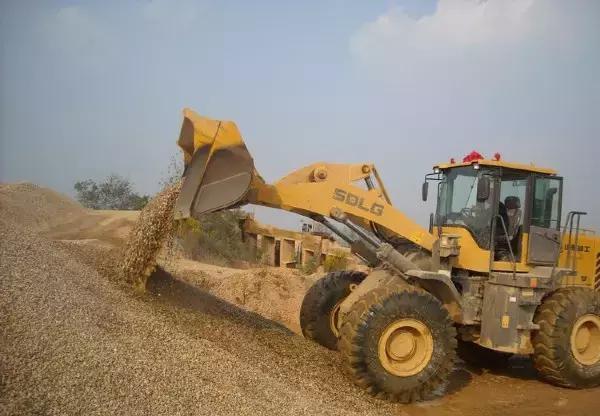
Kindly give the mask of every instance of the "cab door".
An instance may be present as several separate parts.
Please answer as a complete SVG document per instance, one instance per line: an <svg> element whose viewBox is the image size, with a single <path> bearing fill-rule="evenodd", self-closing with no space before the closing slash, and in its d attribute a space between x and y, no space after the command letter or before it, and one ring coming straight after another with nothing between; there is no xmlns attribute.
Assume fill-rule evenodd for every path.
<svg viewBox="0 0 600 416"><path fill-rule="evenodd" d="M560 223L562 207L563 178L554 176L541 176L537 175L532 177L532 182L530 190L529 203L530 210L528 220L529 224L528 263L536 265L554 265L559 254L561 245L561 240Z"/></svg>

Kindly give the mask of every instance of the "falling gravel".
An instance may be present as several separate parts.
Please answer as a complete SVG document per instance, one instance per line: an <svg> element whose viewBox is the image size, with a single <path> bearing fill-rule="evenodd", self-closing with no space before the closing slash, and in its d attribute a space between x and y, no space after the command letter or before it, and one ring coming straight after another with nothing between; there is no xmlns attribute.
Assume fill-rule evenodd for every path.
<svg viewBox="0 0 600 416"><path fill-rule="evenodd" d="M147 206L141 211L139 219L130 233L121 262L121 275L123 280L140 290L144 291L147 278L155 269L159 252L167 240L172 236L173 224L173 209L181 187L181 181L167 187L149 202Z"/></svg>

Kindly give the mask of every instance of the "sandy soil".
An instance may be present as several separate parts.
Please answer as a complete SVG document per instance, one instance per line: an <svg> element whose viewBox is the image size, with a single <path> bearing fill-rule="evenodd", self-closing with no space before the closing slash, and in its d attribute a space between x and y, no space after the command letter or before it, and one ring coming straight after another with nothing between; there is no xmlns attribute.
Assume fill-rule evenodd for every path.
<svg viewBox="0 0 600 416"><path fill-rule="evenodd" d="M262 316L280 323L301 336L299 318L299 311L305 293L320 276L316 275L307 276L294 269L281 269L269 267L243 270L221 267L179 258L177 260L164 263L164 269L179 279L240 307L245 310L257 313Z"/></svg>
<svg viewBox="0 0 600 416"><path fill-rule="evenodd" d="M241 270L211 266L179 258L161 259L161 267L148 281L149 294L139 295L111 278L111 270L117 262L125 236L138 215L130 212L89 212L61 194L29 184L0 185L0 414L286 414L503 415L507 414L548 415L595 415L600 407L600 390L574 391L553 387L537 380L528 358L513 359L508 369L492 371L459 366L454 373L446 396L435 401L410 406L389 404L372 398L356 387L342 374L339 356L299 337L297 314L304 293L316 278L292 271L269 268Z"/></svg>

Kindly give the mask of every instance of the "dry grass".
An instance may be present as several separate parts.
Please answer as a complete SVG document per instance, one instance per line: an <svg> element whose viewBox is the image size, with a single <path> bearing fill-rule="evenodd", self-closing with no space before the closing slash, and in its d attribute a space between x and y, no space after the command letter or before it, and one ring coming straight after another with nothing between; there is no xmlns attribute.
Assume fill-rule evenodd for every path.
<svg viewBox="0 0 600 416"><path fill-rule="evenodd" d="M259 264L261 253L244 242L242 238L242 232L240 228L240 220L244 213L238 209L232 209L203 215L200 220L188 219L179 223L175 233L177 242L187 258L206 263L229 267L236 266L241 263L252 264Z"/></svg>

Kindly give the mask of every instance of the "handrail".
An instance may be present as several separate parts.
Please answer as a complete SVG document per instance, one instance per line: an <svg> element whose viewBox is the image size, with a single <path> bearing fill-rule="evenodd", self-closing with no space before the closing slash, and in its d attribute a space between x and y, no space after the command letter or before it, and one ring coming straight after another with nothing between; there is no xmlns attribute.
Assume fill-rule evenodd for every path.
<svg viewBox="0 0 600 416"><path fill-rule="evenodd" d="M572 272L576 272L577 260L577 255L576 253L578 245L580 232L580 223L582 215L587 215L587 212L579 211L570 211L567 215L564 227L559 241L558 240L559 249L556 255L551 275L553 278L555 270L559 266L560 256L563 250L563 242L567 235L567 228L569 231L567 249L567 254L566 265ZM577 215L577 225L575 229L575 241L573 245L573 235L574 219ZM575 253L573 256L573 247L575 247Z"/></svg>
<svg viewBox="0 0 600 416"><path fill-rule="evenodd" d="M516 260L508 234L507 228L504 219L501 215L497 214L496 217L500 219L509 251L511 260L511 262L513 269L513 279L516 279Z"/></svg>

